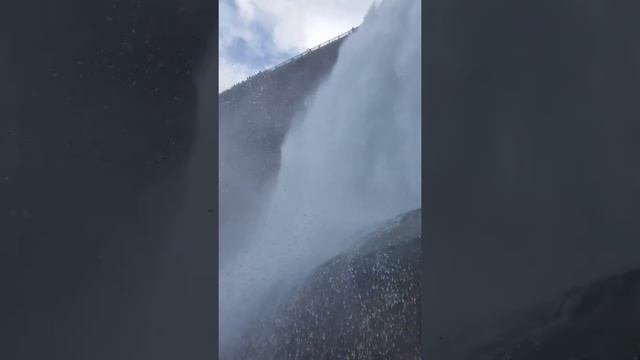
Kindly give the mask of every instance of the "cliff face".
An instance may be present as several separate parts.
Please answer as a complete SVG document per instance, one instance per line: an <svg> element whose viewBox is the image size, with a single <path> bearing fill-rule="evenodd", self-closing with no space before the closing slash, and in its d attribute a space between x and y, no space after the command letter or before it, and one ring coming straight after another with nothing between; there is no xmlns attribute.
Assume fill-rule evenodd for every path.
<svg viewBox="0 0 640 360"><path fill-rule="evenodd" d="M640 24L633 19L640 14L640 4L593 1L538 1L525 4L499 0L485 1L425 1L424 18L424 168L425 200L425 292L432 295L424 298L424 332L428 346L424 356L437 359L460 359L467 343L454 335L467 331L469 341L480 341L489 331L484 324L598 278L640 266L640 229L637 218L640 195L638 128L640 81L640 44L635 40Z"/></svg>
<svg viewBox="0 0 640 360"><path fill-rule="evenodd" d="M260 197L265 195L266 186L279 169L280 147L287 131L297 115L304 111L306 100L311 96L322 80L328 76L337 59L340 46L345 38L343 38L317 49L300 58L273 71L265 71L235 86L219 95L219 156L220 252L225 255L221 261L242 247L243 239L250 227L250 219L255 216Z"/></svg>

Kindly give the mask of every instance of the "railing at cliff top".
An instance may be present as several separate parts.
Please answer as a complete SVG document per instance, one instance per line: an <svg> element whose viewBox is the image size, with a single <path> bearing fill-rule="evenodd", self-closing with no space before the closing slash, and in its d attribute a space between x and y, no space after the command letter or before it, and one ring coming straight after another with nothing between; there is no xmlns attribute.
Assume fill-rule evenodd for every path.
<svg viewBox="0 0 640 360"><path fill-rule="evenodd" d="M234 85L222 93L229 91L237 86L242 84L263 73L267 72L271 72L276 70L303 57L316 50L329 44L339 40L351 34L356 31L359 27L355 27L343 33L320 44L301 53L278 64L268 69L260 71L248 77L244 80Z"/></svg>
<svg viewBox="0 0 640 360"><path fill-rule="evenodd" d="M302 57L324 46L341 39L356 31L358 27L355 27L343 33L316 46L312 48L308 49L302 53L299 54L280 63L265 71L273 71Z"/></svg>

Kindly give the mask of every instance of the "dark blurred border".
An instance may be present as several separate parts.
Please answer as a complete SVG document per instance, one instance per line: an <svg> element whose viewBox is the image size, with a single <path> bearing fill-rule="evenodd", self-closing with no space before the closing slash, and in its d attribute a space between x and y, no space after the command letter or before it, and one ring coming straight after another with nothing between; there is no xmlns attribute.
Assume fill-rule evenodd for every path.
<svg viewBox="0 0 640 360"><path fill-rule="evenodd" d="M217 3L210 0L132 0L94 1L64 0L60 1L4 1L0 7L0 199L1 307L4 311L0 327L0 359L213 359L217 353Z"/></svg>

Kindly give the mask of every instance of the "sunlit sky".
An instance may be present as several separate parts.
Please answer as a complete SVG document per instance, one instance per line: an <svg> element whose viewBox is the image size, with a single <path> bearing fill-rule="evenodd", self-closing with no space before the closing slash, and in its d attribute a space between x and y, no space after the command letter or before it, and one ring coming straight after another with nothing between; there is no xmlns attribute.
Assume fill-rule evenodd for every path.
<svg viewBox="0 0 640 360"><path fill-rule="evenodd" d="M342 33L360 24L373 0L219 0L219 91L224 91L236 83L259 71L270 67L309 48L313 47Z"/></svg>

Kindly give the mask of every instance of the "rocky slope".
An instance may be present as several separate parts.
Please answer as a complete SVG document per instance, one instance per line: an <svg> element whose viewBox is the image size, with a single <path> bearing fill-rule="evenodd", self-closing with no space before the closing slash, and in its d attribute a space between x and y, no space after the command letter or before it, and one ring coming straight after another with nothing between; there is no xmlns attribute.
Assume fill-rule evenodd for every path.
<svg viewBox="0 0 640 360"><path fill-rule="evenodd" d="M263 316L261 321L256 322L244 342L233 355L224 358L233 359L419 359L421 348L420 342L421 330L420 315L421 293L421 211L417 210L406 214L385 225L375 232L366 236L350 250L322 264L291 291L280 295L281 301L275 313Z"/></svg>

